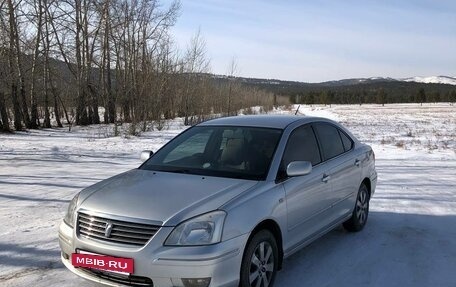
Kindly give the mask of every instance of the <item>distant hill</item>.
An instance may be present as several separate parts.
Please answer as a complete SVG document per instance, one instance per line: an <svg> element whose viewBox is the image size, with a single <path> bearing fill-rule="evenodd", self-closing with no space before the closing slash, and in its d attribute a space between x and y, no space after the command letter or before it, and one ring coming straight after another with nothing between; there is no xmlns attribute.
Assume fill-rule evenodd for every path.
<svg viewBox="0 0 456 287"><path fill-rule="evenodd" d="M273 79L252 78L242 77L238 77L232 78L247 84L260 85L267 85L290 86L300 86L313 87L322 86L322 87L355 85L360 84L366 84L384 82L412 82L428 84L439 84L456 85L456 77L444 76L438 76L420 77L416 77L402 78L380 77L360 78L353 78L329 81L314 83L296 81L292 81ZM226 80L231 78L223 75L212 75L212 78Z"/></svg>
<svg viewBox="0 0 456 287"><path fill-rule="evenodd" d="M233 78L217 75L211 75L216 81L224 81L235 80L244 84L253 86L270 91L280 96L288 96L292 102L301 103L319 103L323 102L340 103L374 103L426 102L455 101L454 99L456 92L456 78L447 76L417 77L398 79L386 77L356 78L322 82L320 83L311 83L292 81L286 81L274 79L264 79L239 77Z"/></svg>

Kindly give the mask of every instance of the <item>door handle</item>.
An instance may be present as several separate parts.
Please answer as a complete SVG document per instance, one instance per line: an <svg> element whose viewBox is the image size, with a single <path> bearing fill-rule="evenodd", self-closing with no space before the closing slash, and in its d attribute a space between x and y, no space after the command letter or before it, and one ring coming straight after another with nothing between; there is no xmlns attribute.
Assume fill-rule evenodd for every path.
<svg viewBox="0 0 456 287"><path fill-rule="evenodd" d="M360 165L360 160L356 159L354 165L356 165L358 168Z"/></svg>
<svg viewBox="0 0 456 287"><path fill-rule="evenodd" d="M324 173L322 180L322 182L326 183L330 180L330 176L325 174Z"/></svg>

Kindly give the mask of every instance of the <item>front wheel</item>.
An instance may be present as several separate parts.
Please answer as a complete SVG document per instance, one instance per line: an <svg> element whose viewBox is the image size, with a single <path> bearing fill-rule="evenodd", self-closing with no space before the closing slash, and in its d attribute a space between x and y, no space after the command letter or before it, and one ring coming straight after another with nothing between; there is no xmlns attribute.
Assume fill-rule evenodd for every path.
<svg viewBox="0 0 456 287"><path fill-rule="evenodd" d="M359 189L354 210L350 219L343 223L344 228L348 231L352 232L356 232L361 231L364 227L367 221L369 212L369 192L365 184L362 184Z"/></svg>
<svg viewBox="0 0 456 287"><path fill-rule="evenodd" d="M272 287L275 279L278 265L278 249L276 240L272 233L267 230L262 230L254 235L247 246L243 258L241 269L240 287Z"/></svg>

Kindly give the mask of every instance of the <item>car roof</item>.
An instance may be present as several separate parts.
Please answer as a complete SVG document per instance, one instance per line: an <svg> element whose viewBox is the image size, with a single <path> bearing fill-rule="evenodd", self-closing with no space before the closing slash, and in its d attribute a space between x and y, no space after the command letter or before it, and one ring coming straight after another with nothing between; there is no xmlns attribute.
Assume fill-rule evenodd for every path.
<svg viewBox="0 0 456 287"><path fill-rule="evenodd" d="M308 122L312 122L316 120L327 120L322 118L306 116L294 115L248 115L246 116L237 116L225 117L209 120L202 123L198 124L198 126L238 126L259 127L270 128L285 129L289 125L297 121L304 123Z"/></svg>

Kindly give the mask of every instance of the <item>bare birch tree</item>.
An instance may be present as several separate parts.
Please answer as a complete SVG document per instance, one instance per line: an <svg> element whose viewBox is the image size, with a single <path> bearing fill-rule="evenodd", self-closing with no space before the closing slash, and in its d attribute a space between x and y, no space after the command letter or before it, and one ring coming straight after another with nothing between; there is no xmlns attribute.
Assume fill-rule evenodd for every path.
<svg viewBox="0 0 456 287"><path fill-rule="evenodd" d="M184 107L184 124L189 126L189 116L195 113L195 108L198 104L198 99L197 88L203 84L201 73L208 73L210 68L210 61L207 57L206 43L201 34L201 30L198 30L195 35L191 38L189 46L187 48L184 60L185 61L184 68L184 72L186 75L186 86L183 97L184 99L183 103Z"/></svg>
<svg viewBox="0 0 456 287"><path fill-rule="evenodd" d="M267 93L240 85L234 80L237 72L237 63L233 58L228 73L228 83L219 84L210 73L210 65L205 41L200 31L195 32L186 50L181 53L173 41L171 29L175 24L180 13L180 1L173 1L167 8L158 0L0 0L0 130L9 131L11 122L15 129L49 127L55 123L57 127L62 127L61 116L63 114L70 129L72 124L84 125L100 123L99 108L104 108L103 122L110 123L120 121L132 123L132 132L145 131L151 121L160 123L165 119L182 116L187 126L204 119L207 114L218 113L235 114L237 110L248 105L267 102L269 98Z"/></svg>

